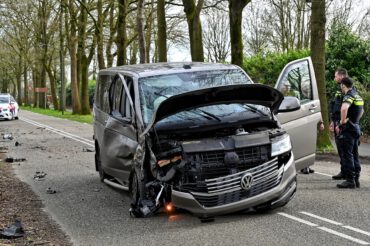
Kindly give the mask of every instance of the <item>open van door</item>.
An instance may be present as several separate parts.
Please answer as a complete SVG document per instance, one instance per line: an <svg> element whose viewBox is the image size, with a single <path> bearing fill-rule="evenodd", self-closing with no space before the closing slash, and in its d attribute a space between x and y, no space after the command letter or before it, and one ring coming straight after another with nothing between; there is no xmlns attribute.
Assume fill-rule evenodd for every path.
<svg viewBox="0 0 370 246"><path fill-rule="evenodd" d="M283 93L284 96L294 96L300 101L301 107L299 110L288 112L279 113L277 116L282 126L289 134L291 138L297 171L310 165L314 164L316 147L317 133L317 125L321 118L321 111L315 75L312 62L310 57L305 58L293 61L286 65L279 77L275 87L278 90Z"/></svg>

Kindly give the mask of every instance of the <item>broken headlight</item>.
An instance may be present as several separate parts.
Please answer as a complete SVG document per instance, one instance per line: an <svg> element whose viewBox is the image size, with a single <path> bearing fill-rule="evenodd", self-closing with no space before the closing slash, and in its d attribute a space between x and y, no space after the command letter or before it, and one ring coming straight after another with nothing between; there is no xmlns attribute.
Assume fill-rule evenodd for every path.
<svg viewBox="0 0 370 246"><path fill-rule="evenodd" d="M271 156L273 157L289 151L292 149L291 142L289 135L286 134L282 136L272 139L271 152Z"/></svg>

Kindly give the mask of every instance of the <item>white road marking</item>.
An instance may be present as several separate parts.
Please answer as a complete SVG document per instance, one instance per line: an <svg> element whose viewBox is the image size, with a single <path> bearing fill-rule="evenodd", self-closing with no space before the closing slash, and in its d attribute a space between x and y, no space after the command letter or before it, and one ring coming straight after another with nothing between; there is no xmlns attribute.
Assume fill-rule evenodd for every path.
<svg viewBox="0 0 370 246"><path fill-rule="evenodd" d="M317 227L318 225L306 220L304 220L294 216L281 212L278 213L278 214L286 217L291 219L302 223L310 226Z"/></svg>
<svg viewBox="0 0 370 246"><path fill-rule="evenodd" d="M363 245L369 245L370 243L367 242L350 236L340 232L330 229L326 227L318 227L318 229L322 230L335 235L349 240L357 243Z"/></svg>
<svg viewBox="0 0 370 246"><path fill-rule="evenodd" d="M365 231L357 228L351 227L353 226L345 225L347 226L342 226L345 228L359 233L366 234L364 235L370 236L370 232Z"/></svg>
<svg viewBox="0 0 370 246"><path fill-rule="evenodd" d="M288 214L280 212L278 214L288 218L299 222L310 226L315 227L321 230L329 233L346 239L357 243L363 245L370 245L370 243L353 237L348 235L331 229L326 227L320 226L314 223ZM370 236L370 233L350 226L343 226L343 224L338 222L333 221L307 212L299 212L310 216L336 225L340 225L344 228L357 232Z"/></svg>
<svg viewBox="0 0 370 246"><path fill-rule="evenodd" d="M314 171L316 172L314 173L325 176L332 177L333 175L326 174L324 173Z"/></svg>
<svg viewBox="0 0 370 246"><path fill-rule="evenodd" d="M23 118L19 119L27 123L40 127L42 127L50 131L65 137L69 138L87 145L91 147L95 147L94 145L94 141L87 139L81 137L64 131L60 130L44 124L22 117Z"/></svg>
<svg viewBox="0 0 370 246"><path fill-rule="evenodd" d="M307 212L301 211L300 213L304 214L308 216L310 216L317 219L330 223L335 225L339 225L341 226L344 224L328 219L323 217Z"/></svg>

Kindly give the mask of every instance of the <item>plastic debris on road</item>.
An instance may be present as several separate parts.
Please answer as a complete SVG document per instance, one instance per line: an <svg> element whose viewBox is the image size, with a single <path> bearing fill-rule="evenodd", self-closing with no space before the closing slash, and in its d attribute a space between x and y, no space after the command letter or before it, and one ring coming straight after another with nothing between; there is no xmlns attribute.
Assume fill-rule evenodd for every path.
<svg viewBox="0 0 370 246"><path fill-rule="evenodd" d="M21 222L20 220L15 220L15 223L2 230L0 230L0 238L15 238L22 237L24 236L24 232L22 227Z"/></svg>
<svg viewBox="0 0 370 246"><path fill-rule="evenodd" d="M3 135L3 139L6 139L13 140L13 137L11 133L4 133Z"/></svg>
<svg viewBox="0 0 370 246"><path fill-rule="evenodd" d="M21 162L26 161L26 158L19 158L7 157L5 160L5 162L11 163L16 162Z"/></svg>
<svg viewBox="0 0 370 246"><path fill-rule="evenodd" d="M45 172L41 171L42 172L37 171L36 172L33 178L36 180L43 180L47 174Z"/></svg>

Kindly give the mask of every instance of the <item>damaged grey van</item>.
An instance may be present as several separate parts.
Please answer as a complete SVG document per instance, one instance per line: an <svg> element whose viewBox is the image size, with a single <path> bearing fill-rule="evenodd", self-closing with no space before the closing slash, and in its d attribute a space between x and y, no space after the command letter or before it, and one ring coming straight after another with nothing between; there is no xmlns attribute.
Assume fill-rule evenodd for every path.
<svg viewBox="0 0 370 246"><path fill-rule="evenodd" d="M314 75L310 58L306 58L288 64L281 75L275 89L261 84L254 84L243 70L233 65L202 63L166 63L130 65L106 69L99 72L94 104L94 135L96 152L95 164L101 180L109 185L129 191L131 199L131 213L138 217L148 217L163 207L169 211L174 207L185 209L202 218L249 209L264 210L285 205L293 196L296 190L296 167L300 168L313 164L315 156L316 125L320 118L320 108Z"/></svg>

